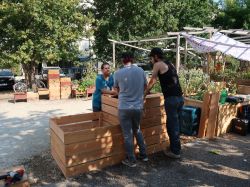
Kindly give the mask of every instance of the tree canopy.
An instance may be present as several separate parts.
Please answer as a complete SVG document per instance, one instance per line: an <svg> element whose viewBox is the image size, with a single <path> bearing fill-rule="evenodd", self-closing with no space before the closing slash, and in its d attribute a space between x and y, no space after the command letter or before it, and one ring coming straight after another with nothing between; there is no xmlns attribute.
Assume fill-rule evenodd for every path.
<svg viewBox="0 0 250 187"><path fill-rule="evenodd" d="M59 0L55 1L47 0L15 0L11 1L7 0L2 0L0 6L0 63L22 63L25 69L34 69L35 64L43 62L57 62L63 59L67 60L76 57L75 54L78 53L78 47L75 43L84 36L88 20L87 16L83 16L81 7L79 4L79 0Z"/></svg>
<svg viewBox="0 0 250 187"><path fill-rule="evenodd" d="M114 1L112 0L95 0L93 4L97 28L96 26L95 39L96 54L102 57L111 57L112 50L110 42L108 42L108 37L117 40L128 40L139 39L156 36L160 36L169 31L177 31L188 25L197 27L206 26L210 23L213 17L213 13L215 8L212 1L208 0L188 0L190 1L182 0L136 0L138 1L130 0L125 1L121 0Z"/></svg>
<svg viewBox="0 0 250 187"><path fill-rule="evenodd" d="M222 0L224 1L220 1L220 8L221 10L218 15L214 22L215 27L220 27L224 29L250 29L250 0Z"/></svg>

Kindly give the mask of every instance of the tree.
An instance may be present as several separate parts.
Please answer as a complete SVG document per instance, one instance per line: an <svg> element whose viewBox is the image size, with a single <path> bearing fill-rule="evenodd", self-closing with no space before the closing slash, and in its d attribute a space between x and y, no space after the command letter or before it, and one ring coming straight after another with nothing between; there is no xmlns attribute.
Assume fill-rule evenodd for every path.
<svg viewBox="0 0 250 187"><path fill-rule="evenodd" d="M214 9L212 1L208 0L188 0L190 1L182 0L136 0L138 1L130 0L119 0L115 1L111 0L95 0L93 4L96 22L95 41L95 51L99 57L111 58L112 47L108 39L109 38L117 40L128 40L141 39L160 36L165 34L169 31L177 31L182 29L182 27L187 25L192 26L204 26L210 23ZM118 51L122 49L117 48Z"/></svg>
<svg viewBox="0 0 250 187"><path fill-rule="evenodd" d="M34 78L35 68L38 63L45 62L55 63L64 60L71 60L76 57L78 50L76 42L86 34L86 25L89 21L88 17L83 15L79 0L59 0L55 1L47 0L2 0L0 6L0 63L11 64L15 63L18 64L22 64L28 83L29 87L31 87L31 83Z"/></svg>
<svg viewBox="0 0 250 187"><path fill-rule="evenodd" d="M221 27L225 29L250 29L250 0L223 0L221 1L220 2L220 11L217 17L214 22L214 25L217 27Z"/></svg>

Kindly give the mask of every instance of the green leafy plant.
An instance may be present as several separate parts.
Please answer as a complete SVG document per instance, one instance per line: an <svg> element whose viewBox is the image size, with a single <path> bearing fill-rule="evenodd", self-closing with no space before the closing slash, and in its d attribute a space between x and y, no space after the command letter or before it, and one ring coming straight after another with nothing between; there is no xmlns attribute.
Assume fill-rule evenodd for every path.
<svg viewBox="0 0 250 187"><path fill-rule="evenodd" d="M151 90L151 93L161 93L162 92L161 88L160 83L158 80L157 82L153 87Z"/></svg>
<svg viewBox="0 0 250 187"><path fill-rule="evenodd" d="M180 70L179 78L180 82L184 95L184 96L188 96L195 95L198 93L200 94L198 95L203 95L199 92L202 92L206 90L209 83L209 76L203 73L204 72L200 69L193 69L187 70L184 69Z"/></svg>
<svg viewBox="0 0 250 187"><path fill-rule="evenodd" d="M97 73L95 69L95 67L92 63L88 63L86 67L87 67L86 72L84 76L78 83L78 85L77 90L81 92L85 92L87 89L87 88L91 87L95 85L95 81L96 79Z"/></svg>

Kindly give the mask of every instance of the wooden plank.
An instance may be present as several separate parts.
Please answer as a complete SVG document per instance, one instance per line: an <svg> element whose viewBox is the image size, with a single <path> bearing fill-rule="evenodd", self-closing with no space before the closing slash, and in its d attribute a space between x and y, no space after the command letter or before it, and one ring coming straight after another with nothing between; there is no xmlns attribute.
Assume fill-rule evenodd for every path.
<svg viewBox="0 0 250 187"><path fill-rule="evenodd" d="M155 116L151 118L144 119L144 117L141 121L141 125L140 125L142 129L147 127L150 126L152 125L150 124L157 124L157 122L160 126L162 124L166 124L166 122L167 116L165 115L163 116Z"/></svg>
<svg viewBox="0 0 250 187"><path fill-rule="evenodd" d="M237 88L237 94L247 94L245 95L250 94L250 86L242 85L238 85Z"/></svg>
<svg viewBox="0 0 250 187"><path fill-rule="evenodd" d="M192 99L185 97L184 100L184 104L185 106L189 106L198 107L202 109L203 105L203 101L199 101L199 100Z"/></svg>
<svg viewBox="0 0 250 187"><path fill-rule="evenodd" d="M61 125L74 123L87 121L90 120L98 120L101 113L102 112L94 112L90 113L87 113L83 114L71 115L58 117L52 118L55 119L57 125Z"/></svg>
<svg viewBox="0 0 250 187"><path fill-rule="evenodd" d="M99 138L111 136L117 134L121 134L121 127L117 125L117 126L112 125L110 126L100 127L86 130L75 132L73 132L65 133L64 138L64 144L69 144L78 142L83 141L91 140L93 139L97 139Z"/></svg>
<svg viewBox="0 0 250 187"><path fill-rule="evenodd" d="M118 117L118 109L115 107L107 105L103 103L102 104L102 111L108 113L108 114L112 114L114 116Z"/></svg>
<svg viewBox="0 0 250 187"><path fill-rule="evenodd" d="M169 146L169 141L167 140L168 141L163 141L160 143L154 144L147 146L147 150L146 150L148 155L150 155L161 151L166 150L167 146ZM136 147L135 152L137 155L139 152L139 147Z"/></svg>
<svg viewBox="0 0 250 187"><path fill-rule="evenodd" d="M88 121L77 123L73 123L64 125L60 125L60 128L65 132L72 132L77 131L90 129L94 128L99 127L99 120L95 121Z"/></svg>
<svg viewBox="0 0 250 187"><path fill-rule="evenodd" d="M107 95L102 95L101 100L102 98L102 103L107 105L112 106L116 108L118 108L118 98L114 98Z"/></svg>
<svg viewBox="0 0 250 187"><path fill-rule="evenodd" d="M51 145L51 149L55 149L55 150L59 155L61 160L64 161L65 161L65 146L64 144L60 139L53 131L54 130L50 130L50 137Z"/></svg>
<svg viewBox="0 0 250 187"><path fill-rule="evenodd" d="M250 86L250 79L238 79L237 81L237 85L241 85Z"/></svg>
<svg viewBox="0 0 250 187"><path fill-rule="evenodd" d="M164 106L164 98L162 94L151 94L146 96L146 101L144 105L144 108L151 108L155 107Z"/></svg>
<svg viewBox="0 0 250 187"><path fill-rule="evenodd" d="M203 105L202 104L201 115L199 129L198 133L198 137L201 138L205 137L207 127L208 119L209 111L209 107L211 99L211 94L207 92L207 93L204 94Z"/></svg>
<svg viewBox="0 0 250 187"><path fill-rule="evenodd" d="M224 105L219 105L219 109L218 113L216 129L216 136L218 136L225 133L229 132L229 130L231 126L231 120L237 116L237 105L229 104L222 104Z"/></svg>
<svg viewBox="0 0 250 187"><path fill-rule="evenodd" d="M112 157L107 157L102 159L91 162L89 162L85 164L81 164L76 166L70 167L69 166L66 170L67 177L78 175L82 173L85 173L90 171L99 170L105 167L117 164L121 162L125 157L126 156L122 153L114 155L110 156Z"/></svg>
<svg viewBox="0 0 250 187"><path fill-rule="evenodd" d="M98 160L118 154L124 154L125 156L125 152L124 145L115 145L117 146L108 147L110 148L105 148L93 151L92 152L88 152L80 153L76 155L68 156L66 159L66 167L69 167L77 165L82 164L89 162L94 162L92 161Z"/></svg>
<svg viewBox="0 0 250 187"><path fill-rule="evenodd" d="M148 146L147 149L147 153L148 155L156 153L161 151L166 150L167 146L169 145L169 141L166 141L152 145Z"/></svg>
<svg viewBox="0 0 250 187"><path fill-rule="evenodd" d="M144 109L144 113L143 117L144 119L149 118L156 116L166 115L165 108L164 106L160 106L158 107L150 108L146 108Z"/></svg>
<svg viewBox="0 0 250 187"><path fill-rule="evenodd" d="M150 127L145 129L142 129L142 133L144 138L145 138L149 136L156 135L161 133L166 132L166 126L159 125L159 126Z"/></svg>
<svg viewBox="0 0 250 187"><path fill-rule="evenodd" d="M122 134L118 134L107 137L105 137L96 139L87 141L79 142L67 145L65 145L65 152L66 156L71 156L69 155L77 154L81 152L86 152L107 148L114 146L119 145L123 143L123 138Z"/></svg>
<svg viewBox="0 0 250 187"><path fill-rule="evenodd" d="M51 128L55 134L59 137L62 142L64 142L64 131L63 133L62 129L60 129L56 122L57 121L53 118L50 118L49 122L50 126L50 130Z"/></svg>
<svg viewBox="0 0 250 187"><path fill-rule="evenodd" d="M53 150L57 155L60 160L65 167L66 164L66 156L55 146L57 146L55 142L56 141L51 140L51 151L53 148Z"/></svg>
<svg viewBox="0 0 250 187"><path fill-rule="evenodd" d="M65 166L60 159L58 155L53 148L52 150L51 148L51 152L52 156L56 162L57 164L57 165L62 172L65 177L68 177L69 176L66 170L66 167Z"/></svg>
<svg viewBox="0 0 250 187"><path fill-rule="evenodd" d="M110 123L110 125L119 125L120 123L118 117L108 113L104 112L102 112L102 114L103 118L101 118L105 121Z"/></svg>
<svg viewBox="0 0 250 187"><path fill-rule="evenodd" d="M159 144L164 141L167 141L168 140L168 136L167 136L166 132L165 132L151 136L145 137L144 139L147 146L147 147L154 144Z"/></svg>
<svg viewBox="0 0 250 187"><path fill-rule="evenodd" d="M217 122L217 118L218 114L219 104L220 94L218 93L212 93L211 100L209 108L208 124L207 128L206 137L210 138L214 138L215 134L216 126Z"/></svg>

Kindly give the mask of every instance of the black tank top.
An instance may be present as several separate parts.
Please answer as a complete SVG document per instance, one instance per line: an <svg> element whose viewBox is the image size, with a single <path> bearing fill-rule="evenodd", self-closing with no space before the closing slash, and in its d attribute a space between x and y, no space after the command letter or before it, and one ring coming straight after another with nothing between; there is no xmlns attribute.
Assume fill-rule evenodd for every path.
<svg viewBox="0 0 250 187"><path fill-rule="evenodd" d="M159 79L163 94L166 99L166 97L175 96L182 96L182 90L180 85L179 80L176 69L175 68L172 63L165 62L168 66L168 71L162 74L161 75L159 71L158 75Z"/></svg>

